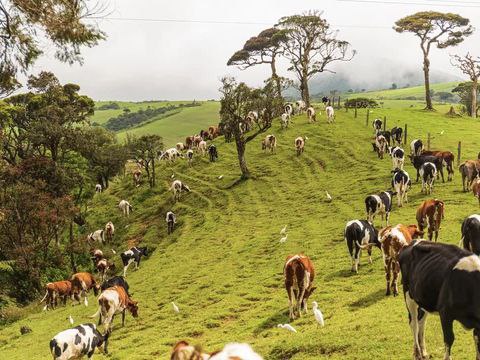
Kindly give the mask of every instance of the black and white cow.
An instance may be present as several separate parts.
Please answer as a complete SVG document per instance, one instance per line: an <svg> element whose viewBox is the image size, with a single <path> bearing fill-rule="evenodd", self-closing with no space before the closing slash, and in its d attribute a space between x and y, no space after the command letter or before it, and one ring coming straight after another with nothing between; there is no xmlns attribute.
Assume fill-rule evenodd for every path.
<svg viewBox="0 0 480 360"><path fill-rule="evenodd" d="M294 109L293 104L289 103L288 103L286 104L285 104L284 108L284 112L290 116L294 114Z"/></svg>
<svg viewBox="0 0 480 360"><path fill-rule="evenodd" d="M212 144L208 147L208 151L210 162L215 162L218 158L218 154L216 146L213 144Z"/></svg>
<svg viewBox="0 0 480 360"><path fill-rule="evenodd" d="M444 181L443 166L443 160L441 157L437 157L432 155L418 155L420 156L414 155L410 155L411 162L417 171L416 183L417 182L419 181L420 173L420 169L424 163L430 162L434 164L438 173L440 173L442 180L443 183Z"/></svg>
<svg viewBox="0 0 480 360"><path fill-rule="evenodd" d="M414 139L410 144L411 155L419 155L422 153L423 147L423 143L422 141L418 139Z"/></svg>
<svg viewBox="0 0 480 360"><path fill-rule="evenodd" d="M400 168L398 169L403 169L404 164L405 160L405 153L403 149L397 146L396 147L390 148L390 154L392 158L392 165L393 169Z"/></svg>
<svg viewBox="0 0 480 360"><path fill-rule="evenodd" d="M414 359L423 360L428 358L425 346L425 324L428 313L437 313L440 317L445 348L444 360L451 360L451 349L454 341L453 322L457 321L461 323L465 329L473 329L476 352L476 359L480 359L480 300L480 294L476 289L480 289L480 259L477 255L453 245L434 243L427 241L415 241L400 253L399 260L406 305L408 310L409 320L414 339Z"/></svg>
<svg viewBox="0 0 480 360"><path fill-rule="evenodd" d="M82 324L70 329L65 330L57 334L50 342L50 349L54 360L58 360L79 359L86 355L88 359L92 359L94 353L96 348L100 349L103 344L103 350L106 354L108 352L107 347L109 333L105 333L105 335L100 334L95 325L90 323Z"/></svg>
<svg viewBox="0 0 480 360"><path fill-rule="evenodd" d="M381 119L378 118L373 121L373 127L376 135L379 131L381 131L383 123Z"/></svg>
<svg viewBox="0 0 480 360"><path fill-rule="evenodd" d="M347 223L344 232L344 237L347 244L348 250L352 260L352 272L358 273L358 268L362 249L367 249L369 257L369 262L372 263L371 256L373 246L381 247L380 243L378 240L378 232L370 222L366 220L353 220L348 222Z"/></svg>
<svg viewBox="0 0 480 360"><path fill-rule="evenodd" d="M126 273L128 268L131 263L135 263L135 269L138 269L140 262L142 256L147 256L147 247L134 247L120 254L124 267L123 276L126 277Z"/></svg>
<svg viewBox="0 0 480 360"><path fill-rule="evenodd" d="M176 224L176 216L172 211L168 211L166 215L167 229L167 233L170 234L173 232L175 224Z"/></svg>
<svg viewBox="0 0 480 360"><path fill-rule="evenodd" d="M426 192L425 193L430 195L433 190L434 182L437 175L437 170L435 164L431 162L426 162L420 167L419 171L422 181L422 192Z"/></svg>
<svg viewBox="0 0 480 360"><path fill-rule="evenodd" d="M403 129L400 127L394 127L393 129L392 127L391 133L392 143L394 144L401 145L402 143L402 137Z"/></svg>
<svg viewBox="0 0 480 360"><path fill-rule="evenodd" d="M366 211L367 215L367 220L372 223L376 215L381 215L383 220L385 214L386 223L387 227L389 224L389 220L390 214L392 207L392 199L395 194L393 191L385 191L378 194L370 195L365 198Z"/></svg>
<svg viewBox="0 0 480 360"><path fill-rule="evenodd" d="M463 248L468 250L480 256L480 215L476 214L472 214L463 221L461 228Z"/></svg>
<svg viewBox="0 0 480 360"><path fill-rule="evenodd" d="M377 137L381 135L382 136L384 136L387 142L388 146L392 145L391 144L391 136L390 131L379 131L376 133Z"/></svg>
<svg viewBox="0 0 480 360"><path fill-rule="evenodd" d="M103 291L111 287L118 286L119 286L123 287L128 296L130 296L129 291L129 286L125 278L121 276L115 276L102 283L101 287L101 291Z"/></svg>
<svg viewBox="0 0 480 360"><path fill-rule="evenodd" d="M411 181L409 175L405 170L396 169L392 171L393 175L392 182L392 187L397 195L398 203L398 207L402 207L404 202L408 202L408 195L407 193L411 185Z"/></svg>

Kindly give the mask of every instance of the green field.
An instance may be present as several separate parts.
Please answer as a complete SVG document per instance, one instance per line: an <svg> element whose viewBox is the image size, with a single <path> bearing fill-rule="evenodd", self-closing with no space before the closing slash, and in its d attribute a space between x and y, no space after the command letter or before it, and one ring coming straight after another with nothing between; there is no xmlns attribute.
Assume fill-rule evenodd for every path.
<svg viewBox="0 0 480 360"><path fill-rule="evenodd" d="M381 253L375 248L372 266L363 256L358 276L350 273L350 261L342 234L345 222L365 216L364 199L367 194L389 189L391 164L389 159L379 160L371 147L373 132L371 125L365 126L365 110L361 109L356 120L352 111L337 111L336 125L327 125L322 112L316 125L308 124L305 116L296 117L291 128L282 132L277 121L271 129L279 143L276 155L263 154L259 137L248 145L247 160L254 178L230 188L239 175L234 144L225 144L221 138L216 139L220 160L212 165L204 158L197 158L191 168L183 160L174 165L162 165L159 171L157 188L151 190L145 185L134 189L130 176L116 179L107 192L96 196L90 208L88 231L100 228L111 219L118 230L114 247L119 252L136 242L157 248L136 272L130 268L128 278L133 298L139 301L139 319L127 315L125 328L121 328L118 315L110 341L110 356L96 355L96 359L167 359L173 344L180 339L186 339L209 350L217 349L232 341L248 342L266 359L279 360L336 359L340 360L411 359L412 339L403 297L385 297L385 278ZM371 116L387 116L389 127L408 124L409 140L426 137L429 131L432 135L432 148L456 151L458 140L462 141L463 159L477 158L480 122L465 118L446 118L447 106L437 106L437 112L423 112L422 104L409 101L385 101L384 108L375 110ZM27 318L0 330L0 359L50 359L48 344L53 335L71 326L66 318L71 314L76 323L92 321L89 316L96 312L95 299L91 294L89 306L61 307L51 312L42 312L39 305ZM316 267L316 289L310 299L317 301L325 316L325 328L318 327L311 313L291 323L299 332L295 334L276 328L277 324L288 322L287 296L283 284L282 268L287 254L303 252L311 257ZM437 182L434 195L446 202L445 218L440 233L440 241L459 244L461 223L466 216L479 211L478 202L471 193L461 192L461 180L457 172L452 183ZM416 208L426 197L420 193L420 184L414 184L409 194L410 203L400 209L395 206L391 218L392 223L414 223ZM443 343L439 318L432 315L427 322L427 347L433 359L443 359ZM474 359L473 337L456 323L453 359ZM168 190L172 173L191 187L192 191L175 204ZM164 215L170 209L177 213L179 224L173 235L167 237ZM128 199L135 208L129 220L121 218L116 206L120 199ZM295 155L293 140L300 135L307 136L306 151L300 158ZM279 231L287 223L289 228L287 243L279 244ZM29 325L34 332L22 336L19 331L21 325ZM210 118L208 114L197 114L192 109L191 119ZM171 300L180 307L180 315L172 311ZM325 200L326 190L333 196L332 203ZM406 170L414 177L413 167L408 163Z"/></svg>
<svg viewBox="0 0 480 360"><path fill-rule="evenodd" d="M425 89L423 85L419 86L405 88L390 90L381 90L362 92L363 93L348 94L347 93L348 97L358 97L358 96L371 98L378 99L388 99L392 100L401 99L407 97L411 97L424 98L425 94ZM431 84L430 86L432 91L439 92L450 92L459 82L449 82L445 83Z"/></svg>

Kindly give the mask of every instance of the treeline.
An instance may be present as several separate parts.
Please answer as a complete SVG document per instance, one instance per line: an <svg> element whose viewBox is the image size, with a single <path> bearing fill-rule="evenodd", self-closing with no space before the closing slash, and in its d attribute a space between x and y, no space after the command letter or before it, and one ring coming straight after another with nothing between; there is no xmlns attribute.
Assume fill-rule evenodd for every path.
<svg viewBox="0 0 480 360"><path fill-rule="evenodd" d="M145 110L141 109L135 112L131 112L128 108L124 109L124 112L116 117L114 117L108 120L105 125L105 128L112 131L118 131L130 128L135 127L143 123L150 121L156 117L173 111L188 107L200 106L200 104L196 102L191 103L174 105L172 104L165 106L157 108L153 108L149 106Z"/></svg>

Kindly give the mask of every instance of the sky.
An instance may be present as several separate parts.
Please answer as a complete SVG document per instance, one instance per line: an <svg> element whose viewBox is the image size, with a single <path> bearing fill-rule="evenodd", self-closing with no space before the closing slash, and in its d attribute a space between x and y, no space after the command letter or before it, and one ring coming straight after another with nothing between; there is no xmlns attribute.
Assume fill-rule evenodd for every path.
<svg viewBox="0 0 480 360"><path fill-rule="evenodd" d="M240 49L248 38L273 25L283 16L300 13L312 9L324 10L323 15L333 27L340 30L337 38L349 41L358 52L353 61L334 67L335 71L361 83L373 82L397 67L406 67L421 70L422 58L418 40L413 34L398 34L392 28L395 21L404 16L420 11L432 10L457 13L470 19L477 31L459 46L445 50L431 49L431 69L462 77L461 73L450 65L449 54L464 54L469 51L480 56L480 0L365 0L254 0L180 0L172 1L150 0L113 0L107 3L108 13L105 19L95 20L100 28L107 34L107 40L92 48L83 50L84 64L67 65L59 62L53 58L53 51L47 51L33 69L33 73L43 70L53 71L61 81L80 84L83 93L97 100L128 100L135 101L157 99L177 100L218 98L219 79L225 75L232 75L253 86L259 86L269 75L268 64L242 71L226 65L227 60L236 50ZM281 75L289 77L284 63L280 70ZM159 20L191 20L200 22L176 22Z"/></svg>

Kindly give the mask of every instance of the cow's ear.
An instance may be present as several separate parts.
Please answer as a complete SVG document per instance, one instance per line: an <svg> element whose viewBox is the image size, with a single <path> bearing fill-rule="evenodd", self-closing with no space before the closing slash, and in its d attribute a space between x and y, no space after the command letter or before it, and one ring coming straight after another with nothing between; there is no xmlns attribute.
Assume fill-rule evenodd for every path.
<svg viewBox="0 0 480 360"><path fill-rule="evenodd" d="M317 287L312 287L310 290L309 294L312 294L313 292L316 288Z"/></svg>

